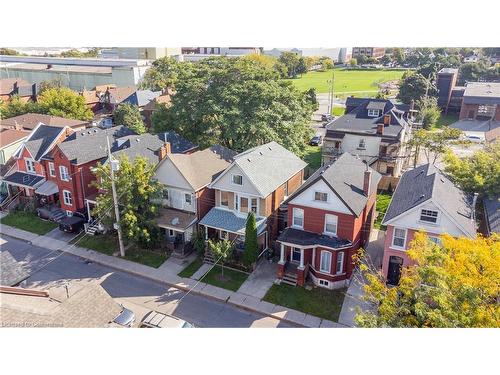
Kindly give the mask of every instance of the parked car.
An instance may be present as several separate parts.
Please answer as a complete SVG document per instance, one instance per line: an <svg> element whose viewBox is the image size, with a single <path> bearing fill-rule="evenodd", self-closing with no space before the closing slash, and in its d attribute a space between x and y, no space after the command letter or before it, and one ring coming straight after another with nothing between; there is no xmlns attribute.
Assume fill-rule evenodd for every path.
<svg viewBox="0 0 500 375"><path fill-rule="evenodd" d="M312 146L318 146L322 145L323 141L323 137L320 135L316 135L310 140L309 144Z"/></svg>
<svg viewBox="0 0 500 375"><path fill-rule="evenodd" d="M60 208L55 205L46 205L41 207L37 208L37 216L42 219L57 222L66 216L65 212Z"/></svg>
<svg viewBox="0 0 500 375"><path fill-rule="evenodd" d="M321 121L325 121L328 122L334 119L334 117L330 114L322 114L321 117Z"/></svg>
<svg viewBox="0 0 500 375"><path fill-rule="evenodd" d="M78 233L82 230L83 230L86 220L84 216L80 214L74 212L73 216L67 216L59 220L59 229L62 231L70 233Z"/></svg>
<svg viewBox="0 0 500 375"><path fill-rule="evenodd" d="M130 310L121 305L122 309L122 310L118 316L113 320L113 322L119 325L126 327L131 327L135 320L135 314Z"/></svg>
<svg viewBox="0 0 500 375"><path fill-rule="evenodd" d="M165 314L155 311L150 311L143 319L140 324L140 328L195 328L192 324L173 316Z"/></svg>

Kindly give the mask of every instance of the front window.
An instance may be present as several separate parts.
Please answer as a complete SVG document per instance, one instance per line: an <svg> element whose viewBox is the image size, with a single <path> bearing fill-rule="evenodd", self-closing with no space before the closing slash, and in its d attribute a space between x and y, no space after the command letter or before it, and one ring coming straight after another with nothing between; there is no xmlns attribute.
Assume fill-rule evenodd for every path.
<svg viewBox="0 0 500 375"><path fill-rule="evenodd" d="M240 200L240 212L248 213L248 198L244 197L241 197Z"/></svg>
<svg viewBox="0 0 500 375"><path fill-rule="evenodd" d="M29 159L25 159L26 168L27 172L31 173L35 173L36 172L35 168L35 164L33 160Z"/></svg>
<svg viewBox="0 0 500 375"><path fill-rule="evenodd" d="M371 117L378 117L380 113L379 110L369 109L368 112L368 116Z"/></svg>
<svg viewBox="0 0 500 375"><path fill-rule="evenodd" d="M162 194L163 199L165 200L169 200L169 193L168 189L163 189Z"/></svg>
<svg viewBox="0 0 500 375"><path fill-rule="evenodd" d="M343 272L344 256L344 252L339 252L337 255L336 270L336 274L340 274Z"/></svg>
<svg viewBox="0 0 500 375"><path fill-rule="evenodd" d="M325 223L324 232L335 236L337 235L337 223L338 217L334 215L326 214L325 217Z"/></svg>
<svg viewBox="0 0 500 375"><path fill-rule="evenodd" d="M396 247L403 248L404 248L406 240L406 230L404 229L398 228L394 228L393 240L392 245Z"/></svg>
<svg viewBox="0 0 500 375"><path fill-rule="evenodd" d="M238 185L242 185L242 175L232 175L232 183Z"/></svg>
<svg viewBox="0 0 500 375"><path fill-rule="evenodd" d="M72 196L71 192L67 191L68 190L63 190L63 194L64 204L70 206L72 206Z"/></svg>
<svg viewBox="0 0 500 375"><path fill-rule="evenodd" d="M365 149L366 146L365 141L364 139L360 139L359 141L358 148L361 149Z"/></svg>
<svg viewBox="0 0 500 375"><path fill-rule="evenodd" d="M221 191L220 194L220 205L224 207L228 207L229 203L229 193L225 191Z"/></svg>
<svg viewBox="0 0 500 375"><path fill-rule="evenodd" d="M187 205L191 205L192 203L192 199L191 194L185 194L185 202Z"/></svg>
<svg viewBox="0 0 500 375"><path fill-rule="evenodd" d="M330 273L331 259L331 253L328 251L323 251L321 252L320 265L320 270L321 272Z"/></svg>
<svg viewBox="0 0 500 375"><path fill-rule="evenodd" d="M49 162L49 173L51 177L55 177L56 176L55 167L53 162Z"/></svg>
<svg viewBox="0 0 500 375"><path fill-rule="evenodd" d="M295 227L303 228L304 215L304 211L301 209L297 208L293 208L293 224L291 224Z"/></svg>
<svg viewBox="0 0 500 375"><path fill-rule="evenodd" d="M421 221L432 223L436 223L437 221L438 213L437 211L429 210L422 209L421 211L420 220Z"/></svg>
<svg viewBox="0 0 500 375"><path fill-rule="evenodd" d="M226 231L222 231L221 229L220 234L220 239L223 240L228 240L229 238L228 232Z"/></svg>
<svg viewBox="0 0 500 375"><path fill-rule="evenodd" d="M315 201L318 201L327 202L328 196L328 194L327 193L319 192L315 192Z"/></svg>
<svg viewBox="0 0 500 375"><path fill-rule="evenodd" d="M258 199L256 198L251 198L251 212L254 212L252 213L257 214L258 210Z"/></svg>
<svg viewBox="0 0 500 375"><path fill-rule="evenodd" d="M69 181L69 175L68 170L65 166L61 166L59 167L60 179L64 181Z"/></svg>

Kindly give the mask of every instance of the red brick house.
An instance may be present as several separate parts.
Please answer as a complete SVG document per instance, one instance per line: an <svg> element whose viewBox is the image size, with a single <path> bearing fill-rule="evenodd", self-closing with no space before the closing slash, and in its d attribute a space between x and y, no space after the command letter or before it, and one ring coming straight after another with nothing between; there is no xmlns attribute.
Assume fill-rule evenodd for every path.
<svg viewBox="0 0 500 375"><path fill-rule="evenodd" d="M278 277L287 283L303 285L308 277L316 285L331 289L345 286L353 271L352 255L367 242L374 221L377 186L381 176L377 171L367 167L365 163L348 153L344 154L331 164L320 168L296 191L286 200L287 210L287 227L276 240L280 245L280 259L278 267Z"/></svg>

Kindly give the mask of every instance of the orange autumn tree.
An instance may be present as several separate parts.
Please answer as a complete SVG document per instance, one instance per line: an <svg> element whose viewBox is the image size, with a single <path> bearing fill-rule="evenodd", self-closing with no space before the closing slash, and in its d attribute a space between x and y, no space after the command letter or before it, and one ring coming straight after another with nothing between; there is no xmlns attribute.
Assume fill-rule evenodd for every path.
<svg viewBox="0 0 500 375"><path fill-rule="evenodd" d="M360 262L360 268L366 280L364 299L374 307L371 311L357 312L356 323L363 327L500 327L500 237L469 239L470 238L454 238L448 235L443 235L439 246L429 241L425 233L418 233L411 243L408 252L409 257L416 261L418 265L403 268L399 285L394 287L388 287L380 272L367 266L367 262Z"/></svg>

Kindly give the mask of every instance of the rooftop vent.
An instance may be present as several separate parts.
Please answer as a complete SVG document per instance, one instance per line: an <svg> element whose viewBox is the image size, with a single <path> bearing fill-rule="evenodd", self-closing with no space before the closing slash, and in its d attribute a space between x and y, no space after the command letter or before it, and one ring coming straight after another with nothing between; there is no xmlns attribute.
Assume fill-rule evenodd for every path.
<svg viewBox="0 0 500 375"><path fill-rule="evenodd" d="M179 223L179 219L180 218L176 217L172 219L171 224L174 225L178 225Z"/></svg>
<svg viewBox="0 0 500 375"><path fill-rule="evenodd" d="M249 162L251 162L251 159L249 158L246 160Z"/></svg>

